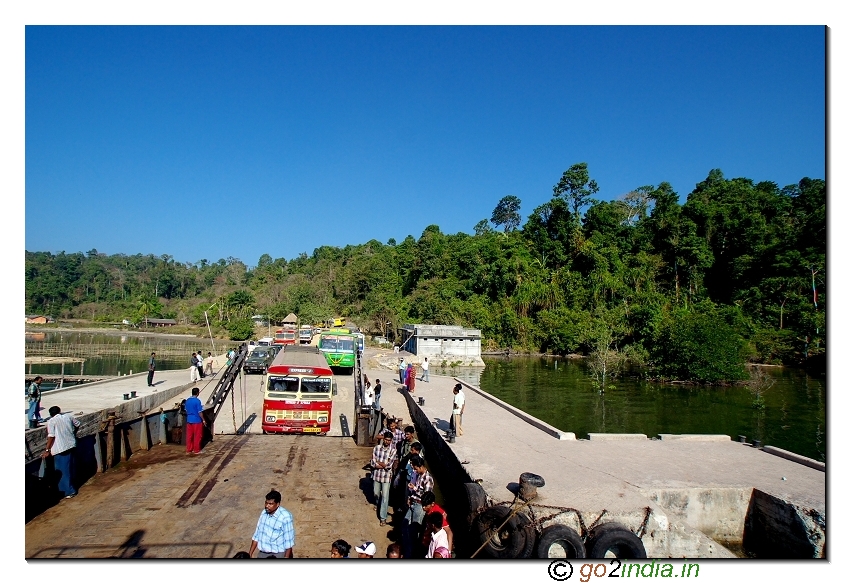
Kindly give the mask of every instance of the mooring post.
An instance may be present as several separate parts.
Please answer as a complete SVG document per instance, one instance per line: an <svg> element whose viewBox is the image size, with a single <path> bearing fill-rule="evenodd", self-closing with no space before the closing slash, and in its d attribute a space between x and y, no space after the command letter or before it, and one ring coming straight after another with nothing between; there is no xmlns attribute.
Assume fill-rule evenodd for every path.
<svg viewBox="0 0 850 583"><path fill-rule="evenodd" d="M59 389L61 389L63 385L64 379L64 361L61 365L61 373L60 382L58 388Z"/></svg>

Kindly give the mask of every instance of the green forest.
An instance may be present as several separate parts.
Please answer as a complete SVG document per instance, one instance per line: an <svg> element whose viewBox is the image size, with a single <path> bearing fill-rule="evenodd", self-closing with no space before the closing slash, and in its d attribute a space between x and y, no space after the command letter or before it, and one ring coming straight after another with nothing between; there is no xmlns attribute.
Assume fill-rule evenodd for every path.
<svg viewBox="0 0 850 583"><path fill-rule="evenodd" d="M684 205L669 183L640 187L612 202L595 199L599 189L584 162L569 167L553 186L551 199L531 211L522 225L520 198L508 195L496 201L491 216L475 223L473 233L446 234L432 224L417 237L336 247L324 246L289 260L263 254L254 268L231 256L214 262L181 263L166 255L106 255L94 250L72 254L26 251L26 311L61 318L85 318L103 322L162 317L205 326L204 309L214 324L239 341L254 334L250 316L261 313L277 324L291 311L308 323L343 315L370 334L383 334L406 323L456 324L481 329L485 350L506 349L590 356L591 369L604 380L629 362L642 365L656 377L712 382L746 379L745 363L802 364L825 352L826 264L826 181L807 178L788 186L742 178L728 179L716 168L687 195Z"/></svg>

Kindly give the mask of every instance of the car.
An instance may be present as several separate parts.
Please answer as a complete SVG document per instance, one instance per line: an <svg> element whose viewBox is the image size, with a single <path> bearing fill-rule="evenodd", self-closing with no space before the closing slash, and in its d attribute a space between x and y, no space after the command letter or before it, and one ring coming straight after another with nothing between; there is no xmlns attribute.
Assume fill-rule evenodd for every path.
<svg viewBox="0 0 850 583"><path fill-rule="evenodd" d="M267 347L258 346L247 358L243 367L246 374L255 373L265 374L274 357L274 353Z"/></svg>

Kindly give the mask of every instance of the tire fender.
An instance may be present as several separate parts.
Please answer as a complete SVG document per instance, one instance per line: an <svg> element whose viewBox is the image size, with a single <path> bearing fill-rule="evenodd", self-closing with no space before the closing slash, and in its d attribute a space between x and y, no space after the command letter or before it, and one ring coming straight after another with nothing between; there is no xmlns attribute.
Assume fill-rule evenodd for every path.
<svg viewBox="0 0 850 583"><path fill-rule="evenodd" d="M581 537L574 529L564 525L557 524L548 526L543 529L537 545L537 558L559 558L563 556L565 558L584 558L588 555Z"/></svg>
<svg viewBox="0 0 850 583"><path fill-rule="evenodd" d="M528 544L528 533L530 529L522 528L522 519L515 515L500 529L499 528L511 512L506 506L493 506L486 509L475 518L472 527L472 539L475 543L475 550L482 546L478 556L509 559L516 558L525 551Z"/></svg>
<svg viewBox="0 0 850 583"><path fill-rule="evenodd" d="M587 541L587 558L606 558L606 554L610 552L618 558L647 559L645 548L640 538L624 527L615 523L608 523L596 528L589 535Z"/></svg>
<svg viewBox="0 0 850 583"><path fill-rule="evenodd" d="M487 497L485 492L481 485L474 482L464 484L468 513L467 518L467 522L470 526L476 516L487 507Z"/></svg>

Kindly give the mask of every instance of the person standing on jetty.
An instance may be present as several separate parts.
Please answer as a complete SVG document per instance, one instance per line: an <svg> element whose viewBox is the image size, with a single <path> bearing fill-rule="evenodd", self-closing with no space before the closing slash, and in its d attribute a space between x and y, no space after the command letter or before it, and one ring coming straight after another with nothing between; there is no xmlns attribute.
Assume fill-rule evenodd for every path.
<svg viewBox="0 0 850 583"><path fill-rule="evenodd" d="M451 427L452 432L458 436L463 435L462 424L462 417L465 407L465 397L462 391L462 385L458 382L453 389L454 394Z"/></svg>
<svg viewBox="0 0 850 583"><path fill-rule="evenodd" d="M46 451L42 454L42 458L46 458L52 455L54 459L54 467L60 474L58 489L68 498L76 497L77 491L73 484L74 480L76 441L75 433L81 422L70 414L62 414L60 407L54 406L49 409L50 417L47 422L47 429L48 437Z"/></svg>
<svg viewBox="0 0 850 583"><path fill-rule="evenodd" d="M371 463L372 469L373 492L378 511L380 526L386 526L390 488L390 484L392 480L392 468L397 459L397 453L392 444L394 435L389 431L385 431L380 442L373 448Z"/></svg>
<svg viewBox="0 0 850 583"><path fill-rule="evenodd" d="M295 541L295 533L292 514L280 506L281 494L273 488L265 497L265 509L261 514L248 552L251 556L258 550L258 558L292 558L292 551Z"/></svg>
<svg viewBox="0 0 850 583"><path fill-rule="evenodd" d="M198 373L197 358L197 353L193 352L190 361L190 382L197 382L199 379Z"/></svg>
<svg viewBox="0 0 850 583"><path fill-rule="evenodd" d="M147 386L152 388L153 384L153 379L156 368L155 352L152 352L148 363L148 369Z"/></svg>
<svg viewBox="0 0 850 583"><path fill-rule="evenodd" d="M429 364L427 356L421 365L422 371L422 376L420 380L424 382L429 382Z"/></svg>
<svg viewBox="0 0 850 583"><path fill-rule="evenodd" d="M399 383L405 385L405 379L406 365L402 356L399 360L398 368L399 374Z"/></svg>
<svg viewBox="0 0 850 583"><path fill-rule="evenodd" d="M373 390L375 397L375 401L373 406L376 411L381 411L380 403L381 393L382 388L380 379L376 379L376 383Z"/></svg>
<svg viewBox="0 0 850 583"><path fill-rule="evenodd" d="M195 387L191 389L192 396L185 402L186 420L186 452L192 454L200 454L201 450L200 448L202 439L203 429L206 426L206 422L202 415L203 405L198 396L200 391L199 387Z"/></svg>
<svg viewBox="0 0 850 583"><path fill-rule="evenodd" d="M199 378L201 379L205 378L205 374L203 369L204 367L204 359L201 351L197 351L197 366Z"/></svg>
<svg viewBox="0 0 850 583"><path fill-rule="evenodd" d="M28 421L30 429L37 428L39 423L41 420L40 412L41 404L41 392L40 387L43 380L43 376L36 376L32 383L29 386L27 395L28 401Z"/></svg>
<svg viewBox="0 0 850 583"><path fill-rule="evenodd" d="M213 368L213 359L214 361L212 354L208 350L208 354L206 360L206 373L212 376L214 375Z"/></svg>

